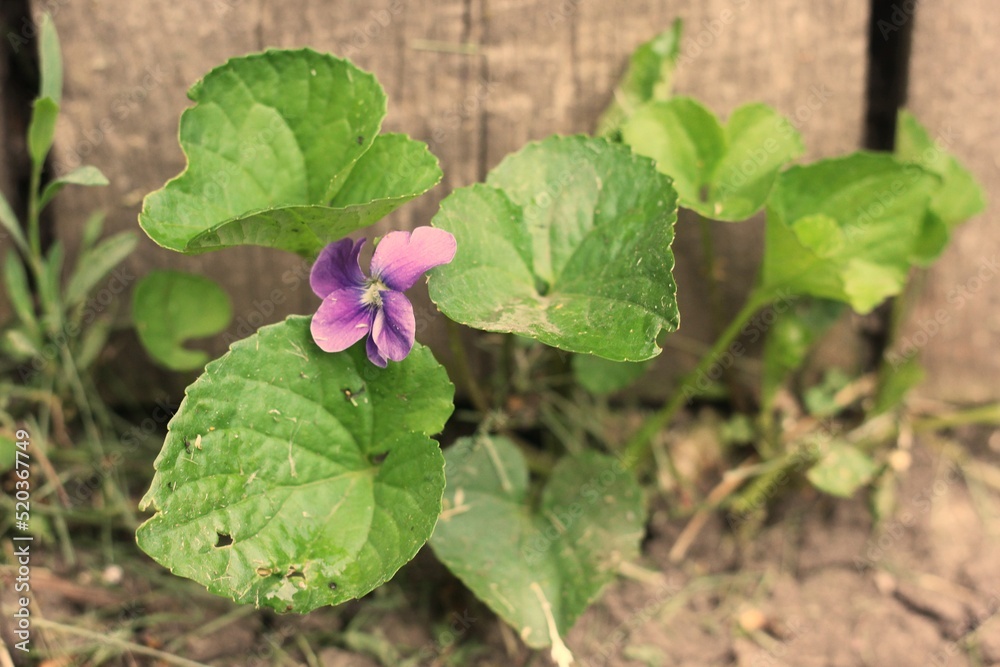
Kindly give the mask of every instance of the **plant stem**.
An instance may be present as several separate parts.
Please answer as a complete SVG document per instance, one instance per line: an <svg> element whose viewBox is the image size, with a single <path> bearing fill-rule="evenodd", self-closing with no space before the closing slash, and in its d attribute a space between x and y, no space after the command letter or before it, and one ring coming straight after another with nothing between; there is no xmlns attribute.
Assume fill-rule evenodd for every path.
<svg viewBox="0 0 1000 667"><path fill-rule="evenodd" d="M27 217L29 241L32 257L32 265L37 268L42 258L40 228L39 191L41 179L41 165L32 167L28 200L28 213Z"/></svg>
<svg viewBox="0 0 1000 667"><path fill-rule="evenodd" d="M647 419L637 433L630 439L625 448L623 459L626 466L633 468L648 454L651 439L669 423L691 394L697 392L697 383L735 339L746 324L759 310L774 300L774 293L762 291L758 288L753 291L745 304L694 369L683 378L669 401L657 412Z"/></svg>
<svg viewBox="0 0 1000 667"><path fill-rule="evenodd" d="M973 424L1000 425L1000 404L990 404L949 414L937 416L932 416L915 419L913 424L914 430L921 432L938 430L948 428Z"/></svg>
<svg viewBox="0 0 1000 667"><path fill-rule="evenodd" d="M717 266L711 222L707 217L697 214L698 222L701 235L702 255L702 270L707 284L712 328L712 334L718 336L722 330L724 321L723 304L717 272Z"/></svg>
<svg viewBox="0 0 1000 667"><path fill-rule="evenodd" d="M458 324L446 318L450 347L457 371L468 394L470 399L477 410L484 414L489 411L489 404L483 392L473 374L465 346L461 338L461 334Z"/></svg>

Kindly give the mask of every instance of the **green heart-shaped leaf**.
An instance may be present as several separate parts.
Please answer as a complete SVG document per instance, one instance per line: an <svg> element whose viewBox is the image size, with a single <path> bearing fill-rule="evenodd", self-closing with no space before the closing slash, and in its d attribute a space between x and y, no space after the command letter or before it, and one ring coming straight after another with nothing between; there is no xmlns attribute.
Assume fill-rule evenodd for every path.
<svg viewBox="0 0 1000 667"><path fill-rule="evenodd" d="M804 153L804 146L797 130L774 110L764 104L749 104L736 108L724 128L714 114L694 99L676 96L667 101L648 104L639 109L622 128L623 139L637 152L655 159L658 169L673 178L681 205L709 218L728 221L739 221L750 217L764 205L776 177L784 165Z"/></svg>
<svg viewBox="0 0 1000 667"><path fill-rule="evenodd" d="M580 615L616 575L619 565L638 556L645 518L640 488L629 471L612 458L592 452L560 460L546 484L537 509L529 506L528 474L524 459L514 444L502 437L463 439L445 452L447 477L444 508L430 543L437 557L495 612L514 627L529 647L563 647L561 639Z"/></svg>
<svg viewBox="0 0 1000 667"><path fill-rule="evenodd" d="M313 256L328 243L369 224L434 186L442 176L436 160L424 144L400 135L378 135L385 112L385 94L374 77L344 60L306 49L294 51L270 51L228 61L192 87L188 96L197 103L181 115L180 141L188 160L187 170L145 199L139 224L159 245L182 252L195 253L244 243L273 247Z"/></svg>
<svg viewBox="0 0 1000 667"><path fill-rule="evenodd" d="M205 351L190 349L184 346L189 340L207 337L222 331L232 319L232 306L227 293L214 281L203 276L176 271L151 271L141 279L133 292L132 317L140 341L151 357L168 369L179 371L199 369L210 359Z"/></svg>
<svg viewBox="0 0 1000 667"><path fill-rule="evenodd" d="M949 241L951 232L957 225L982 212L986 205L985 194L973 175L961 165L953 155L946 151L943 141L937 143L912 114L901 109L897 119L896 154L903 160L917 164L941 177L941 184L932 197L929 210L924 220L922 233L915 250L914 262L926 266L939 256Z"/></svg>
<svg viewBox="0 0 1000 667"><path fill-rule="evenodd" d="M439 432L452 411L453 386L428 349L417 344L406 359L381 370L369 363L362 343L336 355L322 352L311 340L309 317L291 317L233 345L229 353L208 365L203 376L188 388L186 398L169 425L168 435L156 464L157 473L140 507L154 507L157 513L140 527L136 537L141 548L164 566L238 602L300 612L362 596L390 578L428 539L439 514L444 483L444 461L438 444L427 435Z"/></svg>
<svg viewBox="0 0 1000 667"><path fill-rule="evenodd" d="M677 329L679 319L672 271L674 260L670 247L676 215L676 196L668 181L647 159L634 155L625 147L599 139L579 137L552 137L530 145L508 158L489 174L487 184L458 189L445 199L432 224L456 235L458 251L452 263L433 269L429 283L431 298L450 319L479 329L520 334L568 351L591 354L619 361L639 361L658 355L657 334Z"/></svg>
<svg viewBox="0 0 1000 667"><path fill-rule="evenodd" d="M922 228L930 197L940 182L937 176L915 165L902 163L890 155L861 152L804 166L791 168L779 176L768 201L765 250L762 274L764 291L783 290L846 302L859 313L867 313L887 297L898 294L903 287Z"/></svg>

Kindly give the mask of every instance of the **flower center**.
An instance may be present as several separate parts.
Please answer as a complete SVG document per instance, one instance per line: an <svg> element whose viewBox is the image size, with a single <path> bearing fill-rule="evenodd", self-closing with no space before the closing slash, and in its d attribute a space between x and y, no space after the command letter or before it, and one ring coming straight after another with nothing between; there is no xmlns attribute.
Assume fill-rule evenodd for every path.
<svg viewBox="0 0 1000 667"><path fill-rule="evenodd" d="M361 298L362 304L378 308L382 308L382 298L379 292L388 289L384 283L376 277L372 277L365 280L365 290Z"/></svg>

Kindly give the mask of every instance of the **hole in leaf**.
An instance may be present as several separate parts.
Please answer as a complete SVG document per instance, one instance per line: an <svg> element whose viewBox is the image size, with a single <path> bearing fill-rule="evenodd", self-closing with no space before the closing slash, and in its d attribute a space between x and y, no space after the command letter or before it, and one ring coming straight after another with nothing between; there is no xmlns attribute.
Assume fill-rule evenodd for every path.
<svg viewBox="0 0 1000 667"><path fill-rule="evenodd" d="M328 583L328 588L332 591L337 589L337 587L338 587L336 583L332 581Z"/></svg>
<svg viewBox="0 0 1000 667"><path fill-rule="evenodd" d="M304 574L300 569L292 568L286 576L286 577L290 579L295 578L305 578Z"/></svg>
<svg viewBox="0 0 1000 667"><path fill-rule="evenodd" d="M217 533L217 541L215 545L216 548L220 548L225 547L232 545L234 541L231 535L223 533Z"/></svg>
<svg viewBox="0 0 1000 667"><path fill-rule="evenodd" d="M550 286L548 282L536 276L535 279L535 288L537 293L541 296L546 296L550 288Z"/></svg>

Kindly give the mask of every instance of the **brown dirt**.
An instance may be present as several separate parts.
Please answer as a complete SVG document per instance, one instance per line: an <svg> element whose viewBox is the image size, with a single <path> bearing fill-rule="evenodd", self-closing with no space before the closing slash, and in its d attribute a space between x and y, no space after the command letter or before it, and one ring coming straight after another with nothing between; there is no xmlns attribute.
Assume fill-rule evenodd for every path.
<svg viewBox="0 0 1000 667"><path fill-rule="evenodd" d="M668 553L686 522L672 517L662 501L655 501L641 568L614 583L568 634L567 643L583 667L671 667L715 665L741 667L1000 666L1000 494L977 481L981 464L1000 465L1000 432L961 434L970 459L961 470L941 453L954 445L942 439L917 441L910 468L900 476L894 515L875 528L865 500L834 500L805 488L788 490L768 525L755 533L730 529L723 516L715 516L701 532L682 563L671 564ZM303 617L285 617L237 607L169 574L132 552L119 552L125 575L119 584L91 553L89 565L68 573L36 566L37 612L50 620L163 650L211 666L306 665L328 667L377 667L381 665L549 666L546 654L530 652L425 551L389 584L362 601ZM50 629L43 634L52 656L71 655L90 642ZM100 665L166 665L136 653L125 653ZM52 660L45 667L97 664L80 659Z"/></svg>

